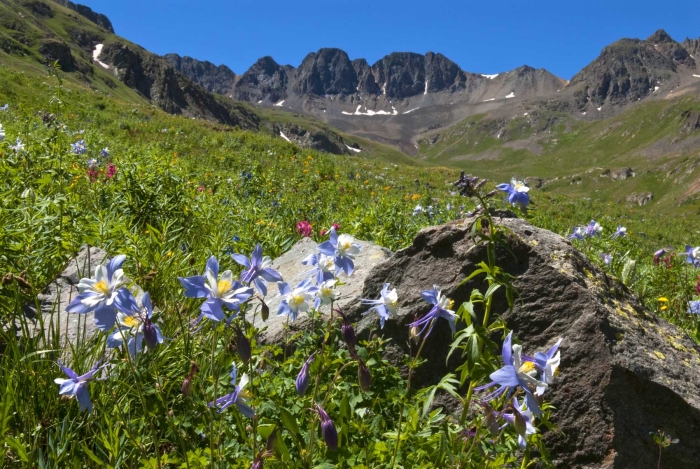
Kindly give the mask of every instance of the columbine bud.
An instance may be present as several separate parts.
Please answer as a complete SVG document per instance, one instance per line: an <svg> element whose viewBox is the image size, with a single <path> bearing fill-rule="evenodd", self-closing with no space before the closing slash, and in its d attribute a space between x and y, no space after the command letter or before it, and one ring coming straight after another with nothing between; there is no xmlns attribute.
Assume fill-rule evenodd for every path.
<svg viewBox="0 0 700 469"><path fill-rule="evenodd" d="M185 379L182 386L181 391L184 398L187 398L191 392L194 374L198 371L198 366L194 361L191 365L191 369L189 374Z"/></svg>
<svg viewBox="0 0 700 469"><path fill-rule="evenodd" d="M329 449L333 451L337 450L338 444L338 436L337 431L333 422L329 417L325 411L317 404L316 405L321 421L321 431L324 441Z"/></svg>
<svg viewBox="0 0 700 469"><path fill-rule="evenodd" d="M152 350L157 346L158 342L158 338L156 330L153 324L149 318L145 318L143 325L143 336L145 341L148 348Z"/></svg>
<svg viewBox="0 0 700 469"><path fill-rule="evenodd" d="M334 310L339 313L342 317L341 332L342 336L348 347L352 355L356 354L355 353L355 348L357 341L354 329L352 325L347 319L347 318L339 309Z"/></svg>
<svg viewBox="0 0 700 469"><path fill-rule="evenodd" d="M370 390L371 384L371 377L370 370L362 360L358 356L358 381L361 389L366 392Z"/></svg>
<svg viewBox="0 0 700 469"><path fill-rule="evenodd" d="M262 300L261 312L261 316L263 321L267 321L267 320L269 316L269 308L267 304L263 301Z"/></svg>
<svg viewBox="0 0 700 469"><path fill-rule="evenodd" d="M244 363L247 365L251 357L251 344L249 339L245 335L241 329L236 325L236 350L239 356Z"/></svg>
<svg viewBox="0 0 700 469"><path fill-rule="evenodd" d="M251 469L262 469L264 466L264 460L262 456L262 452L260 452L256 457L253 462Z"/></svg>
<svg viewBox="0 0 700 469"><path fill-rule="evenodd" d="M306 391L308 387L310 378L309 373L309 368L311 363L315 358L315 351L306 361L302 367L296 379L296 390L299 396L302 396Z"/></svg>

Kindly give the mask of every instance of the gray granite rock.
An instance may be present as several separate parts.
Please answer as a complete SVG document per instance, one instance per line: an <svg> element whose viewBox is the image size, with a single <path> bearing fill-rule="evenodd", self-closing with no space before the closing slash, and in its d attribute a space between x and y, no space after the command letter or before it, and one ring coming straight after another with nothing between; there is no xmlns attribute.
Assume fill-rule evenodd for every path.
<svg viewBox="0 0 700 469"><path fill-rule="evenodd" d="M355 240L362 248L359 255L355 259L355 270L350 278L341 274L340 279L344 284L338 288L341 296L335 307L345 310L354 309L359 307L366 278L373 267L389 258L393 254L389 250L369 242ZM277 270L292 288L308 276L309 267L302 264L302 260L316 251L317 245L311 238L304 238L298 242L287 252L273 261L273 268ZM259 314L255 318L256 327L267 327L261 335L262 342L275 343L282 343L284 333L284 326L287 322L287 315L277 316L277 310L281 301L281 296L276 285L268 284L268 295L266 301L270 309L270 314L268 319L264 324ZM292 330L298 330L307 327L310 323L306 314L300 314L294 323L290 323ZM321 310L326 311L327 306ZM247 319L252 321L252 316Z"/></svg>
<svg viewBox="0 0 700 469"><path fill-rule="evenodd" d="M511 231L507 239L510 250L496 249L497 265L513 276L518 296L511 310L501 292L496 294L492 313L501 315L528 355L551 346L558 337L563 337L560 373L546 396L554 407L552 419L560 431L546 433L547 445L557 467L586 469L656 467L658 452L650 433L660 429L681 441L664 452L664 468L698 469L700 460L700 347L681 330L652 313L622 284L602 271L560 235L533 226L505 212L499 212L494 220ZM381 334L392 339L391 354L397 364L407 351L408 324L416 314L425 314L431 306L420 298L419 291L437 284L457 306L468 300L474 288L484 289L483 276L461 283L486 258L485 245L474 245L471 234L474 218L421 230L411 245L375 267L366 279L362 297L377 298L384 282L390 282L399 294L398 314L387 322ZM446 321L438 321L421 356L429 362L414 373L417 386L433 384L460 363L459 359L444 363L453 337ZM372 318L360 316L364 308L349 310L352 320L361 320L359 329Z"/></svg>
<svg viewBox="0 0 700 469"><path fill-rule="evenodd" d="M94 276L96 267L110 260L107 253L103 249L84 245L74 259L69 262L59 276L44 289L37 297L36 302L25 305L24 310L26 316L32 320L33 327L29 332L34 336L38 336L43 322L46 341L50 344L57 325L63 349L68 350L71 346L75 347L94 336L98 328L94 325L94 313L79 314L66 312L67 306L78 293L77 286L81 278ZM139 285L131 285L130 289L138 300L144 294ZM38 310L43 317L39 321Z"/></svg>

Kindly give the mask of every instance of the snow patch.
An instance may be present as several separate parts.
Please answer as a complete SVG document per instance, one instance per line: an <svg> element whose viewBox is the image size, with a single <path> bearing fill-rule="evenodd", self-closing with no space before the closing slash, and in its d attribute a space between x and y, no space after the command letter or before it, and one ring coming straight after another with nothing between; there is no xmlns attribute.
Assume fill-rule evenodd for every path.
<svg viewBox="0 0 700 469"><path fill-rule="evenodd" d="M365 112L361 112L362 105L358 105L354 113L344 111L340 112L345 115L362 115L366 116L383 115L397 115L398 112L393 105L392 107L392 112L385 111L383 110L375 111L367 109Z"/></svg>
<svg viewBox="0 0 700 469"><path fill-rule="evenodd" d="M655 86L654 91L655 92L659 90L657 89L661 88L659 86Z"/></svg>
<svg viewBox="0 0 700 469"><path fill-rule="evenodd" d="M360 149L354 148L347 145L346 146L347 148L352 151L358 153L362 150Z"/></svg>
<svg viewBox="0 0 700 469"><path fill-rule="evenodd" d="M98 60L97 57L99 57L103 47L103 44L97 44L94 49L92 54L93 56L93 60L95 61L101 66L106 69L109 69L110 67L109 65L105 63Z"/></svg>
<svg viewBox="0 0 700 469"><path fill-rule="evenodd" d="M284 133L280 131L280 137L281 137L286 140L286 141L291 143L291 141Z"/></svg>
<svg viewBox="0 0 700 469"><path fill-rule="evenodd" d="M586 114L585 110L584 112L580 113L585 116Z"/></svg>
<svg viewBox="0 0 700 469"><path fill-rule="evenodd" d="M491 99L487 99L482 102L485 102L495 101L496 98L489 98Z"/></svg>
<svg viewBox="0 0 700 469"><path fill-rule="evenodd" d="M416 110L421 109L418 107L416 108L414 108L407 111L403 112L403 114L407 114Z"/></svg>
<svg viewBox="0 0 700 469"><path fill-rule="evenodd" d="M693 77L700 78L700 75L696 74L693 74Z"/></svg>
<svg viewBox="0 0 700 469"><path fill-rule="evenodd" d="M285 101L286 100L283 100L279 102L273 105L276 106L281 107Z"/></svg>
<svg viewBox="0 0 700 469"><path fill-rule="evenodd" d="M523 116L527 116L528 114L526 111L523 115Z"/></svg>
<svg viewBox="0 0 700 469"><path fill-rule="evenodd" d="M515 96L514 92L512 92L506 96L504 97L507 98L514 98Z"/></svg>
<svg viewBox="0 0 700 469"><path fill-rule="evenodd" d="M429 84L428 80L426 80L425 85L424 95L427 95L428 93L428 88Z"/></svg>
<svg viewBox="0 0 700 469"><path fill-rule="evenodd" d="M498 72L497 74L482 74L481 76L489 79L492 80L498 76L499 76Z"/></svg>
<svg viewBox="0 0 700 469"><path fill-rule="evenodd" d="M386 81L382 87L382 94L385 95L386 95L386 91L387 83Z"/></svg>
<svg viewBox="0 0 700 469"><path fill-rule="evenodd" d="M602 107L603 106L597 108L598 111L602 111Z"/></svg>
<svg viewBox="0 0 700 469"><path fill-rule="evenodd" d="M264 101L260 100L259 99L258 104L260 104Z"/></svg>

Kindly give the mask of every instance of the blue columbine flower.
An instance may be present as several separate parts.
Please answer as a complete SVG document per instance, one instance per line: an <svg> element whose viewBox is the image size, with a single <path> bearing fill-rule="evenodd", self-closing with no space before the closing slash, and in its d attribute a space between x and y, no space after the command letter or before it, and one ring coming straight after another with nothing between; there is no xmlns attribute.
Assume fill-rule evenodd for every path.
<svg viewBox="0 0 700 469"><path fill-rule="evenodd" d="M238 264L243 265L246 269L241 274L241 280L249 285L253 284L256 288L264 297L267 293L267 288L266 281L275 282L280 282L283 280L281 275L275 270L271 268L272 262L270 256L262 256L262 248L260 244L257 244L252 254L250 259L241 254L232 254L231 256Z"/></svg>
<svg viewBox="0 0 700 469"><path fill-rule="evenodd" d="M700 267L700 247L693 248L689 245L686 245L686 262L693 265L695 267Z"/></svg>
<svg viewBox="0 0 700 469"><path fill-rule="evenodd" d="M333 422L325 411L317 404L315 404L321 421L321 430L322 436L329 450L333 451L337 450L338 444L338 436L337 431Z"/></svg>
<svg viewBox="0 0 700 469"><path fill-rule="evenodd" d="M300 371L296 379L295 386L297 392L299 396L303 396L307 389L309 384L310 378L309 371L311 363L315 360L315 351L305 362Z"/></svg>
<svg viewBox="0 0 700 469"><path fill-rule="evenodd" d="M17 138L16 140L16 144L10 146L10 149L16 152L23 151L25 148L25 144L22 143L21 139Z"/></svg>
<svg viewBox="0 0 700 469"><path fill-rule="evenodd" d="M412 216L416 216L419 215L424 212L424 210L423 208L419 203L414 209Z"/></svg>
<svg viewBox="0 0 700 469"><path fill-rule="evenodd" d="M106 158L110 156L110 152L107 146L100 151L100 155L102 158Z"/></svg>
<svg viewBox="0 0 700 469"><path fill-rule="evenodd" d="M611 254L603 253L601 253L601 257L603 260L605 265L610 265L612 261L613 257Z"/></svg>
<svg viewBox="0 0 700 469"><path fill-rule="evenodd" d="M0 107L0 111L7 111L9 108L9 104L6 104Z"/></svg>
<svg viewBox="0 0 700 469"><path fill-rule="evenodd" d="M426 328L430 326L425 336L430 334L434 325L433 321L441 317L447 320L452 330L453 335L456 331L455 320L455 312L447 308L451 308L453 302L443 295L438 287L434 286L432 290L425 290L421 292L422 299L434 306L426 315L407 326L412 327L421 328L417 335L422 335Z"/></svg>
<svg viewBox="0 0 700 469"><path fill-rule="evenodd" d="M320 284L324 282L329 281L335 278L334 270L335 271L334 257L316 253L312 253L303 260L301 264L313 266L313 269L304 274L314 276L317 284Z"/></svg>
<svg viewBox="0 0 700 469"><path fill-rule="evenodd" d="M309 311L310 304L313 299L318 288L312 285L310 277L297 284L299 285L292 291L287 282L278 282L279 291L283 298L279 306L277 315L289 315L292 321L295 321L299 313Z"/></svg>
<svg viewBox="0 0 700 469"><path fill-rule="evenodd" d="M547 385L552 383L555 374L556 374L560 364L560 352L558 351L563 339L559 338L556 343L545 352L537 352L534 357L529 357L525 355L522 355L523 360L532 363L540 376L540 380ZM537 387L535 394L537 395L541 395L545 392L545 387Z"/></svg>
<svg viewBox="0 0 700 469"><path fill-rule="evenodd" d="M72 152L77 155L86 153L87 149L85 145L85 141L83 140L79 140L74 144L70 144L72 149Z"/></svg>
<svg viewBox="0 0 700 469"><path fill-rule="evenodd" d="M235 404L241 413L248 418L253 418L255 414L254 410L247 404L250 394L244 389L249 381L247 374L243 374L241 377L240 383L236 386L237 376L237 369L234 361L232 365L232 372L230 373L231 383L234 387L234 391L213 401L208 404L209 407L217 407L219 413L223 412L228 406Z"/></svg>
<svg viewBox="0 0 700 469"><path fill-rule="evenodd" d="M531 411L521 404L516 397L513 397L512 414L505 413L501 415L503 418L513 425L518 435L518 443L521 448L525 449L527 445L527 436L536 433L536 429L532 424L533 415Z"/></svg>
<svg viewBox="0 0 700 469"><path fill-rule="evenodd" d="M107 263L96 267L95 278L82 278L77 287L80 294L67 306L67 313L86 313L94 311L94 317L97 327L105 332L113 327L116 321L116 311L113 303L125 281L123 271L121 267L126 257L125 255L118 255Z"/></svg>
<svg viewBox="0 0 700 469"><path fill-rule="evenodd" d="M575 239L582 240L585 238L586 234L586 227L583 227L579 226L574 228L574 232L570 235L567 237L570 239Z"/></svg>
<svg viewBox="0 0 700 469"><path fill-rule="evenodd" d="M322 254L333 257L337 276L341 272L345 272L346 275L350 276L354 270L354 264L353 259L359 252L362 247L354 242L354 238L351 235L345 234L338 235L334 226L330 231L330 239L324 242L318 246L318 251Z"/></svg>
<svg viewBox="0 0 700 469"><path fill-rule="evenodd" d="M124 338L128 338L127 349L132 357L142 350L142 346L144 339L148 348L153 349L159 344L163 343L163 336L159 327L151 321L153 311L149 293L145 292L142 298L142 307L139 306L136 300L128 290L122 288L115 300L115 304L118 311L117 316L118 327L107 339L107 347L114 348L122 346Z"/></svg>
<svg viewBox="0 0 700 469"><path fill-rule="evenodd" d="M226 317L221 307L225 305L228 310L240 311L240 304L248 300L253 294L253 289L245 286L237 281L233 281L233 276L230 270L225 271L218 281L219 264L215 256L211 256L207 263L204 275L185 278L178 278L185 291L184 296L190 298L207 298L200 308L203 316L216 321L220 321ZM235 317L234 313L231 318Z"/></svg>
<svg viewBox="0 0 700 469"><path fill-rule="evenodd" d="M616 231L611 235L611 239L612 238L626 237L627 232L627 228L623 227L624 226L619 225Z"/></svg>
<svg viewBox="0 0 700 469"><path fill-rule="evenodd" d="M318 287L315 295L314 305L314 309L318 310L321 305L329 305L336 301L339 297L339 293L335 287L338 279L333 279L322 283Z"/></svg>
<svg viewBox="0 0 700 469"><path fill-rule="evenodd" d="M526 210L530 201L528 193L530 188L522 181L512 178L510 184L499 184L496 189L507 193L505 200L514 206L518 206L522 210Z"/></svg>
<svg viewBox="0 0 700 469"><path fill-rule="evenodd" d="M5 131L2 126L2 124L0 124L0 142L2 142L4 141L6 136Z"/></svg>
<svg viewBox="0 0 700 469"><path fill-rule="evenodd" d="M695 314L700 315L700 300L696 300L698 301L690 301L689 303L689 307L687 311L688 314Z"/></svg>
<svg viewBox="0 0 700 469"><path fill-rule="evenodd" d="M59 359L58 365L61 369L68 377L68 379L60 378L53 379L55 383L60 385L59 395L66 395L70 397L76 397L79 403L81 411L86 409L89 414L92 410L92 405L88 391L88 384L101 369L102 360L98 361L86 374L79 376L71 369L62 365Z"/></svg>
<svg viewBox="0 0 700 469"><path fill-rule="evenodd" d="M541 415L541 410L533 394L532 388L547 388L547 384L538 380L532 375L536 373L535 364L529 361L523 362L521 358L521 352L522 350L520 345L512 345L512 330L506 338L503 344L502 351L502 358L504 366L498 370L490 374L492 382L474 389L480 391L498 385L497 389L482 399L485 401L489 401L501 395L507 390L515 391L518 387L522 388L526 394L526 400L528 408L537 415Z"/></svg>
<svg viewBox="0 0 700 469"><path fill-rule="evenodd" d="M398 297L396 289L389 290L390 283L385 283L381 292L381 298L377 300L361 299L361 304L366 305L371 305L372 307L363 314L368 314L373 311L376 311L379 316L380 322L380 328L384 328L385 321L389 318L391 314L396 314L398 302Z"/></svg>
<svg viewBox="0 0 700 469"><path fill-rule="evenodd" d="M600 237L601 233L602 233L603 229L599 223L594 220L590 220L592 221L587 225L586 230L586 236L591 237L595 236Z"/></svg>

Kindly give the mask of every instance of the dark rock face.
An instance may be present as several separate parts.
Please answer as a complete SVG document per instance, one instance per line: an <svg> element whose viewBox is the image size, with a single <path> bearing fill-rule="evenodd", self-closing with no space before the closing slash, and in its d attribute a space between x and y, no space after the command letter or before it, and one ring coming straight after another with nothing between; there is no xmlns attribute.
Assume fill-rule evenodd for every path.
<svg viewBox="0 0 700 469"><path fill-rule="evenodd" d="M358 84L357 75L347 54L339 49L327 48L307 55L298 69L292 89L296 94L313 94L321 96L329 94L350 94L355 93Z"/></svg>
<svg viewBox="0 0 700 469"><path fill-rule="evenodd" d="M547 445L557 467L576 468L608 468L655 467L658 452L649 433L661 429L681 441L663 454L664 466L682 469L697 468L700 452L697 437L700 431L700 348L675 327L646 310L626 288L602 272L562 237L502 213L497 221L513 231L508 241L515 258L504 249L497 249L497 265L515 277L514 283L519 295L511 311L503 297L494 300L494 312L502 315L528 355L548 347L559 337L563 337L561 372L546 396L554 406L553 421L561 431L547 433ZM377 298L384 283L389 282L399 295L399 315L388 321L381 333L390 336L395 346L405 348L392 353L399 358L405 351L409 321L430 309L418 293L436 284L458 305L468 300L474 288L485 289L485 282L480 277L458 286L486 257L485 246L474 246L470 236L473 219L467 219L464 225L456 223L422 230L410 246L374 268L366 279L361 298ZM428 364L420 368L417 377L420 384L434 383L459 362L444 363L452 338L447 322L437 322L424 350ZM365 316L357 329L377 331L376 318ZM349 308L354 320L360 319L363 307Z"/></svg>
<svg viewBox="0 0 700 469"><path fill-rule="evenodd" d="M85 17L92 22L105 29L110 33L114 33L114 30L110 20L104 14L96 13L90 8L84 5L76 4L68 0L55 0L60 4L65 6Z"/></svg>
<svg viewBox="0 0 700 469"><path fill-rule="evenodd" d="M76 71L76 62L68 45L62 41L55 39L47 39L39 47L39 52L51 60L58 60L62 70L68 72Z"/></svg>
<svg viewBox="0 0 700 469"><path fill-rule="evenodd" d="M603 49L599 57L572 78L570 86L580 85L585 87L588 97L595 105L602 105L606 100L615 105L639 100L654 92L656 86L675 78L679 65L694 67L695 62L686 49L674 40L663 30L659 30L646 40L632 39L623 39Z"/></svg>
<svg viewBox="0 0 700 469"><path fill-rule="evenodd" d="M49 5L41 1L35 0L31 0L23 3L23 6L27 7L36 15L40 17L48 18L52 18L55 14Z"/></svg>
<svg viewBox="0 0 700 469"><path fill-rule="evenodd" d="M688 53L696 57L700 58L700 39L696 39L686 38L682 44L684 48L688 51Z"/></svg>
<svg viewBox="0 0 700 469"><path fill-rule="evenodd" d="M244 128L256 128L260 120L256 115L240 106L226 106L219 102L211 95L177 71L161 58L130 46L115 42L105 44L98 59L115 67L118 79L156 104L165 111L172 114L181 114L212 119L228 125L234 125Z"/></svg>
<svg viewBox="0 0 700 469"><path fill-rule="evenodd" d="M273 125L273 134L278 135L282 132L294 143L303 148L309 148L329 153L341 155L350 153L345 144L341 136L331 131L326 131L310 130L294 124L286 124L282 125Z"/></svg>
<svg viewBox="0 0 700 469"><path fill-rule="evenodd" d="M427 84L427 92L434 92L446 90L455 91L460 88L464 88L467 78L465 73L453 62L442 54L436 54L432 52L428 52L425 56L425 77Z"/></svg>
<svg viewBox="0 0 700 469"><path fill-rule="evenodd" d="M370 67L365 59L357 59L352 61L353 68L357 77L357 83L358 91L373 94L380 94L380 89L375 80L375 78Z"/></svg>
<svg viewBox="0 0 700 469"><path fill-rule="evenodd" d="M260 59L247 71L241 76L235 87L234 97L241 100L255 102L266 98L273 102L285 99L287 95L286 88L289 81L288 71L294 70L289 67L283 67L276 63L271 57L267 56Z"/></svg>
<svg viewBox="0 0 700 469"><path fill-rule="evenodd" d="M176 70L182 73L190 79L201 86L206 90L215 93L227 95L233 92L234 85L236 80L236 75L231 69L224 65L217 66L210 62L206 61L202 61L186 56L182 57L176 54L165 54L164 59Z"/></svg>
<svg viewBox="0 0 700 469"><path fill-rule="evenodd" d="M379 61L372 66L372 70L379 85L383 93L390 98L403 98L423 93L425 88L425 57L419 54L413 53L392 53Z"/></svg>

